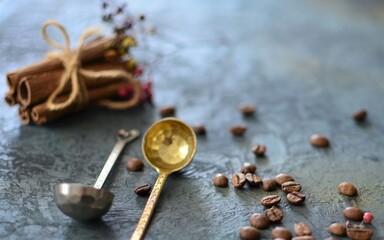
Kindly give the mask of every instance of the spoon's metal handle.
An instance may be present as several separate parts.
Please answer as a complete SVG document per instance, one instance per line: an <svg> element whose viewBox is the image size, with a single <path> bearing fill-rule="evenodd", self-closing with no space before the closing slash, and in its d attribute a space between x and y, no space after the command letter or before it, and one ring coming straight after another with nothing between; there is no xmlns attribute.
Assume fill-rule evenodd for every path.
<svg viewBox="0 0 384 240"><path fill-rule="evenodd" d="M129 131L123 130L125 129L120 129L118 132L117 136L118 140L108 158L105 164L94 185L94 188L99 189L101 189L105 182L118 157L126 144L127 143L133 140L139 136L139 131L134 129Z"/></svg>
<svg viewBox="0 0 384 240"><path fill-rule="evenodd" d="M155 207L157 201L160 195L162 189L169 174L169 173L164 172L160 171L159 175L149 198L141 216L141 217L135 230L131 237L131 240L139 240L143 239L146 229L147 228Z"/></svg>

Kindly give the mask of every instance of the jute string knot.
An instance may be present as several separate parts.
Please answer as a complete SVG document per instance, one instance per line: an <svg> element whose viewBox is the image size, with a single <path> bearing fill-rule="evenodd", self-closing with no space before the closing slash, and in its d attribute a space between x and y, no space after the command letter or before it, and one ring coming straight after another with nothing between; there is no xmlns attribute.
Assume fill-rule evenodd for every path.
<svg viewBox="0 0 384 240"><path fill-rule="evenodd" d="M126 81L132 85L134 91L132 98L126 101L119 101L103 100L98 102L98 104L112 109L126 109L135 106L139 102L141 88L138 81L130 74L122 70L93 71L82 69L80 63L80 53L83 46L87 39L100 36L101 33L99 29L92 28L86 29L79 39L78 46L75 50L71 51L70 46L70 40L69 35L65 28L57 21L50 20L50 21L45 22L41 30L43 39L51 46L62 51L60 52L49 52L46 57L53 58L57 58L62 62L65 69L62 75L58 86L47 99L46 103L49 110L61 110L69 107L75 105L77 109L81 109L87 105L89 100L87 88L82 78L86 77L92 79L102 78L114 80L118 78ZM64 38L64 44L59 43L48 36L47 29L50 26L55 27L60 31ZM56 100L69 83L71 90L67 99L63 102L58 103Z"/></svg>

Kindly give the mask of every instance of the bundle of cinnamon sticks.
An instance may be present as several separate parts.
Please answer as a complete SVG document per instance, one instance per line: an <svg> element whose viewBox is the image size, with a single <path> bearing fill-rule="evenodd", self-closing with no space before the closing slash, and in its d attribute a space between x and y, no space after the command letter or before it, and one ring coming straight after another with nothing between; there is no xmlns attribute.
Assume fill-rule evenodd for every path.
<svg viewBox="0 0 384 240"><path fill-rule="evenodd" d="M9 90L5 95L5 100L10 106L18 104L19 108L19 117L22 123L26 125L32 123L39 125L58 118L64 115L81 110L78 106L73 105L61 110L52 110L47 107L46 101L54 90L59 86L61 78L65 70L61 60L54 58L50 58L14 71L7 74L7 83ZM125 39L120 36L106 38L99 38L85 45L80 49L79 58L79 63L82 69L91 71L120 70L132 74L135 70L135 65L133 61L129 62L122 60L121 55L115 47L123 42ZM85 85L88 93L87 96L89 104L96 103L102 100L117 98L119 90L129 87L129 83L119 78L113 79L100 77L94 78L88 78L83 76L81 80ZM67 84L56 99L58 103L66 100L72 87Z"/></svg>

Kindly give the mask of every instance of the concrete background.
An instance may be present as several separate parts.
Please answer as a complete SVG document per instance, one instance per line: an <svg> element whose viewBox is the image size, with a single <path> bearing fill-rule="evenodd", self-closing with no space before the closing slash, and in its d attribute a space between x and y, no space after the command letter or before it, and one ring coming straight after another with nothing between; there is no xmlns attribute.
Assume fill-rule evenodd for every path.
<svg viewBox="0 0 384 240"><path fill-rule="evenodd" d="M229 176L247 161L257 163L257 173L263 177L272 177L282 172L292 175L302 186L307 199L304 206L290 206L284 198L280 205L285 215L281 225L293 230L293 224L302 221L311 226L315 237L320 240L328 237L327 226L333 222L345 222L342 211L346 206L355 206L374 213L374 239L384 239L383 177L384 89L384 4L380 1L323 1L319 0L269 1L148 1L129 1L130 11L135 14L146 13L147 24L155 26L157 34L141 41L142 45L136 52L136 56L146 65L147 76L154 79L155 107L145 106L126 111L113 111L100 108L91 108L43 126L23 126L18 119L16 107L11 108L0 100L0 239L127 239L132 234L147 199L136 196L131 189L141 183L154 183L158 174L146 164L143 172L135 173L126 171L124 164L127 157L142 157L140 146L141 139L127 146L111 180L106 187L116 194L112 209L99 222L81 223L64 216L57 208L53 200L53 191L56 184L62 182L77 182L92 185L96 179L115 142L113 135L119 127L136 128L143 132L159 117L157 113L161 106L172 104L177 106L177 117L191 124L204 123L208 132L207 137L199 138L197 155L192 163L184 170L170 177L160 198L145 239L238 239L238 228L248 225L248 218L252 213L264 211L259 201L262 197L271 194L258 189L215 189L211 183L211 176L221 171ZM0 92L6 92L5 73L40 59L49 48L40 37L40 27L46 19L55 19L66 25L75 43L85 27L101 24L101 9L97 1L20 1L2 0L0 4L0 70L3 80L0 84ZM315 149L307 143L312 133L320 133L329 137L332 146L328 149ZM336 186L343 181L351 181L359 188L359 196L354 198L340 196ZM255 104L259 109L254 118L243 118L237 109L241 103ZM368 108L369 115L367 123L358 125L350 117L353 112L362 107ZM255 158L250 151L252 143L265 143L268 148L267 158ZM227 130L234 124L246 124L249 129L243 138L233 138ZM262 231L263 238L270 239L271 228Z"/></svg>

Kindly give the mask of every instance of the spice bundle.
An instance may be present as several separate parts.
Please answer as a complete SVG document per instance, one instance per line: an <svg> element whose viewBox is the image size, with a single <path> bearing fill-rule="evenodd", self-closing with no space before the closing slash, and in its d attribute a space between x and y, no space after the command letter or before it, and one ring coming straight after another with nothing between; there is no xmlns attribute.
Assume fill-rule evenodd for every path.
<svg viewBox="0 0 384 240"><path fill-rule="evenodd" d="M5 96L5 100L10 106L19 104L19 117L24 124L34 123L40 125L70 113L82 110L90 104L97 104L116 109L126 109L136 105L141 101L150 100L150 84L141 86L134 76L141 74L142 70L137 68L135 60L129 56L129 49L137 44L133 37L122 34L117 34L112 37L99 37L85 45L86 38L95 36L98 32L93 29L87 30L80 39L78 48L73 50L69 49L70 43L69 37L63 26L54 21L48 21L42 28L43 38L52 46L62 51L49 53L47 58L37 63L16 70L7 74L7 82L9 89ZM62 33L65 39L65 45L62 45L49 37L46 30L49 26L58 28ZM125 100L113 101L124 96Z"/></svg>

